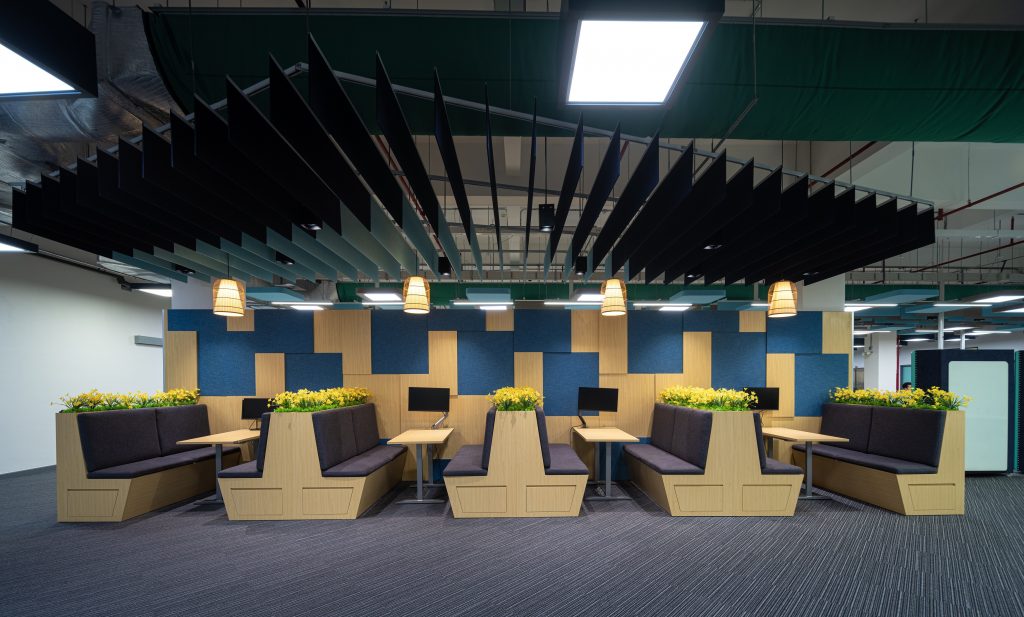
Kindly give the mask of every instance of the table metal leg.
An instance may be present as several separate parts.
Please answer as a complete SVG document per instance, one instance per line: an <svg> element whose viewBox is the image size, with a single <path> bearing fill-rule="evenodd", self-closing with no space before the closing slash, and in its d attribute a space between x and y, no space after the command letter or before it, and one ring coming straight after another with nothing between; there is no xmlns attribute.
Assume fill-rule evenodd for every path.
<svg viewBox="0 0 1024 617"><path fill-rule="evenodd" d="M612 488L613 484L612 475L612 442L604 442L605 456L605 475L603 483L600 478L600 444L595 443L595 477L594 484L596 484L595 491L597 495L583 498L589 501L602 501L633 500L630 496L624 494L616 496L612 495Z"/></svg>
<svg viewBox="0 0 1024 617"><path fill-rule="evenodd" d="M824 495L813 495L813 442L806 442L805 488L804 493L798 498L802 500L827 500L832 498Z"/></svg>
<svg viewBox="0 0 1024 617"><path fill-rule="evenodd" d="M214 479L215 493L212 497L194 502L198 505L223 504L223 498L219 484L219 474L222 470L223 454L223 448L222 444L215 444L215 474Z"/></svg>
<svg viewBox="0 0 1024 617"><path fill-rule="evenodd" d="M605 475L605 497L612 497L611 485L612 483L612 442L605 442L605 449L606 464Z"/></svg>
<svg viewBox="0 0 1024 617"><path fill-rule="evenodd" d="M424 498L424 473L425 475L423 450L425 446L422 444L416 444L416 498L403 500L396 502L399 504L421 504L446 503L444 499L430 499Z"/></svg>

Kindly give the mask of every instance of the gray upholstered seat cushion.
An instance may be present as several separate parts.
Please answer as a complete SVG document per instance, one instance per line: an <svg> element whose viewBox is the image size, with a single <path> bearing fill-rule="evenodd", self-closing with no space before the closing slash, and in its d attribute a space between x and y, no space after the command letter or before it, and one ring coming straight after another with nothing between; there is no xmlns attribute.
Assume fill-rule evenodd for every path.
<svg viewBox="0 0 1024 617"><path fill-rule="evenodd" d="M480 458L475 464L486 471L488 469L490 453L492 444L495 419L496 408L492 406L486 413L485 420L485 432L484 441L480 449ZM474 474L463 474L466 475L476 475ZM485 473L478 475L487 475Z"/></svg>
<svg viewBox="0 0 1024 617"><path fill-rule="evenodd" d="M357 453L361 453L366 452L379 445L380 440L375 407L372 403L347 408L351 411Z"/></svg>
<svg viewBox="0 0 1024 617"><path fill-rule="evenodd" d="M846 437L850 442L842 444L833 444L837 447L864 452L868 452L868 444L872 423L873 408L871 406L824 403L822 407L822 417L820 433L833 436Z"/></svg>
<svg viewBox="0 0 1024 617"><path fill-rule="evenodd" d="M833 459L897 474L933 474L937 472L937 468L912 461L841 448L829 445L815 445L813 449L814 455ZM806 452L806 446L802 444L792 446L794 450Z"/></svg>
<svg viewBox="0 0 1024 617"><path fill-rule="evenodd" d="M546 475L589 475L589 469L580 459L572 447L566 444L550 444L548 448L550 455L550 465L545 471Z"/></svg>
<svg viewBox="0 0 1024 617"><path fill-rule="evenodd" d="M545 469L552 467L552 458L548 438L545 415L542 407L538 406L535 410L536 420L538 428L540 446L543 464Z"/></svg>
<svg viewBox="0 0 1024 617"><path fill-rule="evenodd" d="M120 479L133 478L174 468L213 459L215 455L214 446L204 446L199 449L194 449L165 456L161 456L96 470L87 473L87 477L94 479ZM240 451L237 446L225 446L223 451L225 455Z"/></svg>
<svg viewBox="0 0 1024 617"><path fill-rule="evenodd" d="M258 478L262 477L262 472L257 469L257 461L253 460L246 463L225 469L218 474L218 478Z"/></svg>
<svg viewBox="0 0 1024 617"><path fill-rule="evenodd" d="M313 413L311 417L320 467L322 471L329 469L359 454L353 420L353 412L349 409L333 409Z"/></svg>
<svg viewBox="0 0 1024 617"><path fill-rule="evenodd" d="M443 475L448 477L471 476L487 476L487 469L481 466L482 453L484 448L484 445L464 445L458 451L445 468Z"/></svg>
<svg viewBox="0 0 1024 617"><path fill-rule="evenodd" d="M77 414L77 421L86 469L90 472L97 470L160 457L162 454L154 409L136 409L98 412L86 412Z"/></svg>
<svg viewBox="0 0 1024 617"><path fill-rule="evenodd" d="M406 447L402 445L378 445L368 450L360 453L322 472L324 477L363 477L371 474L394 460L406 452Z"/></svg>
<svg viewBox="0 0 1024 617"><path fill-rule="evenodd" d="M706 461L709 448L713 417L713 412L681 407L677 408L673 430L673 438L670 453L702 469L706 466Z"/></svg>
<svg viewBox="0 0 1024 617"><path fill-rule="evenodd" d="M939 462L946 415L946 411L923 409L899 409L880 407L874 407L872 414L871 432L867 449L868 453L910 461L937 468Z"/></svg>
<svg viewBox="0 0 1024 617"><path fill-rule="evenodd" d="M629 444L624 447L625 453L661 474L703 474L704 470L675 456L652 444Z"/></svg>
<svg viewBox="0 0 1024 617"><path fill-rule="evenodd" d="M203 404L174 407L154 408L161 451L162 456L204 447L200 446L178 445L177 441L210 435L207 407Z"/></svg>
<svg viewBox="0 0 1024 617"><path fill-rule="evenodd" d="M792 475L803 474L803 469L797 466L787 464L772 458L767 458L765 465L762 469L762 473L766 475Z"/></svg>
<svg viewBox="0 0 1024 617"><path fill-rule="evenodd" d="M653 410L651 437L651 444L664 451L668 452L672 449L673 430L677 408L672 406L661 403L656 403Z"/></svg>

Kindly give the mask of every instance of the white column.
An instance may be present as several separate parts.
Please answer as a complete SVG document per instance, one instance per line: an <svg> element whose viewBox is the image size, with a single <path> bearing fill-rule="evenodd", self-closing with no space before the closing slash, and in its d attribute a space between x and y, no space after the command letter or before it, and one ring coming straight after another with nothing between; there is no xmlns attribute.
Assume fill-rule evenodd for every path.
<svg viewBox="0 0 1024 617"><path fill-rule="evenodd" d="M899 388L898 377L899 372L898 347L898 338L896 333L877 333L865 336L864 359L864 387L871 389L895 390Z"/></svg>
<svg viewBox="0 0 1024 617"><path fill-rule="evenodd" d="M212 290L211 285L197 280L190 277L186 283L171 280L172 290L171 309L207 309L212 310Z"/></svg>

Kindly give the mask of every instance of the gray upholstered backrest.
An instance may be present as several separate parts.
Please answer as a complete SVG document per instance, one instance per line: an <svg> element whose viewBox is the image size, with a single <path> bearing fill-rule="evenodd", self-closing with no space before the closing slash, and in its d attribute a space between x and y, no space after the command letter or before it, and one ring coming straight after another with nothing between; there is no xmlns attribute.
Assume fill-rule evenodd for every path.
<svg viewBox="0 0 1024 617"><path fill-rule="evenodd" d="M485 418L485 433L483 445L481 453L481 462L480 464L483 469L488 469L490 453L492 445L494 425L495 421L496 408L492 406L486 413Z"/></svg>
<svg viewBox="0 0 1024 617"><path fill-rule="evenodd" d="M677 408L673 406L660 403L655 403L653 411L651 437L651 444L665 451L671 451L672 445L674 424Z"/></svg>
<svg viewBox="0 0 1024 617"><path fill-rule="evenodd" d="M551 459L545 415L542 406L537 406L535 410L536 419L538 427L539 438L544 468L547 469L551 467Z"/></svg>
<svg viewBox="0 0 1024 617"><path fill-rule="evenodd" d="M767 457L765 449L762 426L762 419L761 414L755 411L752 415L754 420L755 434L760 466L763 471L767 465Z"/></svg>
<svg viewBox="0 0 1024 617"><path fill-rule="evenodd" d="M836 443L828 445L864 452L868 452L868 444L872 420L872 407L863 405L853 405L830 403L824 403L822 407L821 434L843 437L849 438L849 443Z"/></svg>
<svg viewBox="0 0 1024 617"><path fill-rule="evenodd" d="M161 456L160 442L154 409L125 410L77 413L77 419L83 455L87 471L91 471L148 459Z"/></svg>
<svg viewBox="0 0 1024 617"><path fill-rule="evenodd" d="M269 437L269 431L271 418L275 414L272 412L266 412L262 414L260 433L257 449L257 470L261 472L263 471L266 455L267 446Z"/></svg>
<svg viewBox="0 0 1024 617"><path fill-rule="evenodd" d="M937 467L939 462L946 415L945 411L940 410L875 407L872 412L871 432L867 450L869 453L916 462Z"/></svg>
<svg viewBox="0 0 1024 617"><path fill-rule="evenodd" d="M334 409L317 412L313 412L311 416L319 461L321 470L326 470L358 454L357 441L354 428L352 412L348 409Z"/></svg>
<svg viewBox="0 0 1024 617"><path fill-rule="evenodd" d="M206 404L158 408L154 409L160 445L162 456L209 446L195 445L178 445L177 441L209 435L210 431L207 408Z"/></svg>
<svg viewBox="0 0 1024 617"><path fill-rule="evenodd" d="M676 411L676 415L673 430L672 446L670 451L673 455L701 468L705 467L709 448L713 417L713 412L679 407Z"/></svg>
<svg viewBox="0 0 1024 617"><path fill-rule="evenodd" d="M365 452L379 445L380 439L375 408L374 403L369 403L352 407L345 409L351 411L357 453Z"/></svg>

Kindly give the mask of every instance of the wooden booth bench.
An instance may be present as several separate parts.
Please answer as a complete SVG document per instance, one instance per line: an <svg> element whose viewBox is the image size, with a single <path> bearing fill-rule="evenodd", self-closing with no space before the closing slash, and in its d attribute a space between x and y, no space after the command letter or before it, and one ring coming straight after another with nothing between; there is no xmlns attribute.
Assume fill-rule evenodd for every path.
<svg viewBox="0 0 1024 617"><path fill-rule="evenodd" d="M57 509L59 522L119 522L214 490L215 452L213 446L194 446L178 445L177 441L208 435L210 431L206 405L56 414L57 453ZM238 447L225 447L223 451L223 466L237 465L241 454Z"/></svg>
<svg viewBox="0 0 1024 617"><path fill-rule="evenodd" d="M405 446L380 445L375 406L371 403L357 406L311 413L291 413L269 412L263 415L256 460L220 473L220 484L229 520L355 519L400 482L404 465Z"/></svg>
<svg viewBox="0 0 1024 617"><path fill-rule="evenodd" d="M821 433L849 438L849 443L813 446L813 478L815 486L905 515L962 515L964 511L964 411L878 407L827 403L822 408ZM801 466L806 464L806 446L793 446L794 462Z"/></svg>
<svg viewBox="0 0 1024 617"><path fill-rule="evenodd" d="M544 414L541 407L534 411L496 411L493 407L486 414L485 437L483 445L466 445L459 449L444 471L444 480L455 518L513 517L546 517L579 516L589 471L570 446L563 444L549 444Z"/></svg>
<svg viewBox="0 0 1024 617"><path fill-rule="evenodd" d="M790 516L794 514L802 477L801 469L766 457L760 437L760 416L756 412L744 411L713 412L660 404L655 405L652 417L651 443L625 445L624 454L633 482L672 516Z"/></svg>

